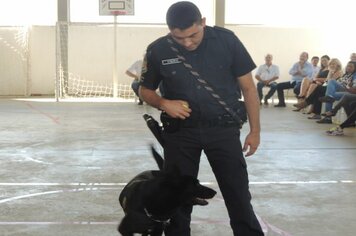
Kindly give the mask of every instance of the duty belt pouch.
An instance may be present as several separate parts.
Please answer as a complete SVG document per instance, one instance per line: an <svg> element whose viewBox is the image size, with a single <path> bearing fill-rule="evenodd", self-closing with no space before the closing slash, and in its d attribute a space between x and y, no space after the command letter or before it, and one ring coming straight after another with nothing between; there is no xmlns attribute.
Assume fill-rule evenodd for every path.
<svg viewBox="0 0 356 236"><path fill-rule="evenodd" d="M163 131L167 133L172 133L177 132L180 128L180 124L181 120L176 118L173 118L166 113L164 112L162 112L160 116L161 121L163 126Z"/></svg>
<svg viewBox="0 0 356 236"><path fill-rule="evenodd" d="M245 102L243 101L238 101L238 105L236 109L235 108L235 113L237 114L241 121L240 127L243 123L247 122L248 116L247 118L247 113L245 105Z"/></svg>

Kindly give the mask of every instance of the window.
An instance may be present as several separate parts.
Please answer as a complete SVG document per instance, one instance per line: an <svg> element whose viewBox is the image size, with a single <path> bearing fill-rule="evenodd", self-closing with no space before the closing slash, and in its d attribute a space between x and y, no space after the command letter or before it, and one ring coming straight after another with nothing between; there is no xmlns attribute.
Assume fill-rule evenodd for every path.
<svg viewBox="0 0 356 236"><path fill-rule="evenodd" d="M5 26L42 25L55 25L57 18L57 0L0 0L0 25Z"/></svg>
<svg viewBox="0 0 356 236"><path fill-rule="evenodd" d="M226 13L225 15L227 24L256 24L282 26L295 26L299 27L312 26L323 26L328 27L332 25L336 26L341 24L351 24L349 19L353 18L354 14L354 2L347 0L337 0L339 1L329 0L320 1L300 0L295 1L287 0L248 0L226 0Z"/></svg>
<svg viewBox="0 0 356 236"><path fill-rule="evenodd" d="M135 10L135 14L132 16L118 16L117 19L118 23L157 24L165 24L165 16L166 12L170 5L171 5L178 0L134 0ZM71 22L113 22L113 16L99 16L99 0L71 0ZM203 16L207 17L208 24L213 24L210 22L214 22L214 0L192 0L200 9Z"/></svg>

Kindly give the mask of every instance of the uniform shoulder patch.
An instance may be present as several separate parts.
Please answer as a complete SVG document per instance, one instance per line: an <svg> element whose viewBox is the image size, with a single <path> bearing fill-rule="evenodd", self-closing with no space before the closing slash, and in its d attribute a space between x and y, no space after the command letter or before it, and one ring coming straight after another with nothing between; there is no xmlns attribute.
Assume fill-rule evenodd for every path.
<svg viewBox="0 0 356 236"><path fill-rule="evenodd" d="M140 82L143 82L144 78L143 73L144 75L147 71L147 52L144 57L142 65L141 72Z"/></svg>

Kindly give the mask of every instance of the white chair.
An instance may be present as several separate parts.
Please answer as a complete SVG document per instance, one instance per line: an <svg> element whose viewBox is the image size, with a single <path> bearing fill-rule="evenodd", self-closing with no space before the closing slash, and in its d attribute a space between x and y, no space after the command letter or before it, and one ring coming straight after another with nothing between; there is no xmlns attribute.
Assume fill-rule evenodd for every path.
<svg viewBox="0 0 356 236"><path fill-rule="evenodd" d="M332 122L335 124L339 125L344 122L347 118L347 116L345 111L342 107L341 109L339 109L335 116L332 117Z"/></svg>

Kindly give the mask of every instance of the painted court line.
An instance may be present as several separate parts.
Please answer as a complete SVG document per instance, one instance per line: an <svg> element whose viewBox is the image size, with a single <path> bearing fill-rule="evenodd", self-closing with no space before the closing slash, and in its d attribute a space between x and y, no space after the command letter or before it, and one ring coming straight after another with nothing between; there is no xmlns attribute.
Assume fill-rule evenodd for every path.
<svg viewBox="0 0 356 236"><path fill-rule="evenodd" d="M116 190L119 188L107 187L94 187L97 186L123 186L127 183L0 183L0 186L80 186L80 188L71 189L67 190L55 190L22 195L3 199L0 200L0 204L17 200L41 196L53 194L57 194L69 192L95 191L106 190ZM59 221L47 222L40 222L32 221L34 222L12 221L7 222L3 220L0 225L62 225L117 225L119 222L107 222L83 221L63 222ZM261 224L261 226L265 234L270 231L282 236L290 236L290 234L269 223L261 218L262 217L257 216ZM229 226L229 220L221 219L223 220L205 219L200 219L191 221L192 224L215 224ZM340 183L343 181L324 181L324 183ZM202 184L211 185L215 183L210 182L206 182ZM321 181L309 181L306 183L315 183ZM300 183L300 181L296 181L294 182ZM271 184L271 182L267 182L265 183ZM348 184L351 181L347 181ZM277 182L272 182L272 183L279 183ZM219 199L222 201L224 199ZM290 181L287 183L291 183Z"/></svg>
<svg viewBox="0 0 356 236"><path fill-rule="evenodd" d="M80 183L0 183L0 186L124 186L128 183L82 183L78 182Z"/></svg>
<svg viewBox="0 0 356 236"><path fill-rule="evenodd" d="M119 222L117 221L98 222L94 221L74 221L72 222L68 221L64 222L60 221L45 221L41 222L37 221L7 221L9 222L4 221L0 221L0 225L6 226L31 225L39 225L43 226L58 225L102 225L118 225ZM278 234L276 235L286 236L290 236L292 235L288 233L275 226L270 224L261 218L262 217L257 216L258 219L262 228L262 229L266 236L268 232L273 232ZM223 226L229 227L229 220L213 220L205 219L207 220L200 219L202 220L193 220L192 219L191 224L196 225L206 224L225 225Z"/></svg>
<svg viewBox="0 0 356 236"><path fill-rule="evenodd" d="M58 225L109 225L118 225L119 221L95 222L97 221L75 221L71 222L69 221L65 222L59 221L45 221L41 222L37 221L30 222L32 221L14 221L10 222L2 221L0 225L6 226L31 225L39 225L43 226ZM278 234L276 235L286 236L290 236L292 235L282 230L277 227L270 224L264 220L261 219L261 217L257 216L258 219L262 228L262 229L266 236L268 232L273 232ZM211 220L207 219L205 220L201 219L203 220L193 220L192 219L191 224L195 225L208 224L223 225L227 227L229 227L229 220Z"/></svg>
<svg viewBox="0 0 356 236"><path fill-rule="evenodd" d="M323 180L319 181L313 180L309 180L311 181L252 181L248 184L253 185L293 185L314 184L355 184L356 182L356 181L352 180ZM128 183L123 182L115 183L83 183L80 182L76 183L0 183L0 186L124 186ZM201 182L201 184L206 185L216 185L216 182Z"/></svg>
<svg viewBox="0 0 356 236"><path fill-rule="evenodd" d="M45 116L54 122L54 123L59 124L60 124L59 119L58 117L54 117L51 115L45 112L44 112L37 108L32 105L32 104L25 102L26 106L27 106L31 109Z"/></svg>
<svg viewBox="0 0 356 236"><path fill-rule="evenodd" d="M21 221L17 222L13 221L15 222L0 222L0 225L116 225L119 223L117 222L99 222L83 221L65 222L56 221L52 222L29 222L31 221L25 222Z"/></svg>
<svg viewBox="0 0 356 236"><path fill-rule="evenodd" d="M40 196L54 194L72 192L93 191L110 190L116 190L116 188L105 188L92 187L88 188L79 188L67 190L59 190L40 192L31 194L27 194L13 197L1 199L0 202L0 204L17 200L22 199L30 198Z"/></svg>

